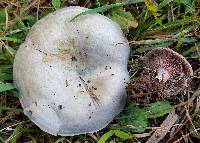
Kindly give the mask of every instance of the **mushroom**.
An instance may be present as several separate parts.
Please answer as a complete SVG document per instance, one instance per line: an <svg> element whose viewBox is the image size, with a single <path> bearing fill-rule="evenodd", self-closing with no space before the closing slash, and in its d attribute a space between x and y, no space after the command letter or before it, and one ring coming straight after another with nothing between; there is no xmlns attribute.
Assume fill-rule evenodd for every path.
<svg viewBox="0 0 200 143"><path fill-rule="evenodd" d="M21 44L15 57L13 70L14 82L20 94L20 101L24 110L24 114L32 121L43 130L51 134L56 135L71 136L75 135L95 132L105 127L123 108L126 100L126 92L125 87L129 81L129 75L127 70L127 66L129 51L127 40L124 36L119 26L108 18L99 14L92 14L81 16L71 22L72 17L88 9L79 7L67 7L50 14L40 20L32 27L23 44ZM120 42L125 44L115 44Z"/></svg>
<svg viewBox="0 0 200 143"><path fill-rule="evenodd" d="M176 95L182 90L188 87L188 83L193 74L193 71L191 66L189 63L183 56L172 50L167 48L155 48L145 55L143 61L144 68L140 76L134 81L130 83L129 88L132 92L133 93L132 97L135 98L142 98L146 100L148 100L144 102L149 102L150 98L155 99L158 97L171 97Z"/></svg>

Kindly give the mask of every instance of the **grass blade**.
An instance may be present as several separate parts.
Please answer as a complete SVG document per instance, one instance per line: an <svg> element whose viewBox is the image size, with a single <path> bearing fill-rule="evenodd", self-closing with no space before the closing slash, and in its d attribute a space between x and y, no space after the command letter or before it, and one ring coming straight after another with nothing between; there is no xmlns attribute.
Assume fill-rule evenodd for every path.
<svg viewBox="0 0 200 143"><path fill-rule="evenodd" d="M127 1L123 1L125 2L118 3L107 5L100 7L88 10L77 15L70 20L72 21L76 19L76 18L80 16L94 13L103 12L107 11L108 10L113 8L120 7L128 5L137 3L144 2L144 0L129 0Z"/></svg>
<svg viewBox="0 0 200 143"><path fill-rule="evenodd" d="M114 130L115 135L119 138L123 139L124 140L131 139L132 138L130 134L119 130Z"/></svg>
<svg viewBox="0 0 200 143"><path fill-rule="evenodd" d="M199 46L200 48L200 42L199 42L197 43L196 44L196 45L190 48L182 53L183 56L188 56L192 53L198 50L197 49Z"/></svg>
<svg viewBox="0 0 200 143"><path fill-rule="evenodd" d="M113 132L115 131L111 130L109 131L102 136L99 140L98 143L104 143L115 133Z"/></svg>
<svg viewBox="0 0 200 143"><path fill-rule="evenodd" d="M16 43L20 43L23 42L19 39L14 37L0 37L0 40L8 41Z"/></svg>
<svg viewBox="0 0 200 143"><path fill-rule="evenodd" d="M12 112L19 113L24 111L21 109L16 108L12 108L4 106L0 106L0 113L3 111L10 112Z"/></svg>
<svg viewBox="0 0 200 143"><path fill-rule="evenodd" d="M194 22L198 21L191 18L186 19L177 20L174 22L170 22L166 24L161 25L163 26L158 26L155 28L151 29L147 29L141 36L150 35L157 32L165 30L169 30L173 28L175 28L179 26L189 24L193 22Z"/></svg>
<svg viewBox="0 0 200 143"><path fill-rule="evenodd" d="M174 0L164 0L159 4L158 8L161 9L167 5Z"/></svg>
<svg viewBox="0 0 200 143"><path fill-rule="evenodd" d="M4 141L2 137L0 135L0 142L2 142L3 143Z"/></svg>

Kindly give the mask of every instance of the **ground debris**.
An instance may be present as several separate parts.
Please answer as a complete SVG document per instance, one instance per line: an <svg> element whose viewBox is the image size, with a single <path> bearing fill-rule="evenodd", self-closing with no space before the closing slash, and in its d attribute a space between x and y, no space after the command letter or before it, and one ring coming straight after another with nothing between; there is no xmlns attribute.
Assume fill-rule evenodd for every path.
<svg viewBox="0 0 200 143"><path fill-rule="evenodd" d="M177 86L177 88L181 88L179 87L179 83L176 83L172 81L163 82L159 82L159 81L156 77L156 72L150 69L145 69L145 67L141 74L137 79L132 81L128 86L128 89L131 93L131 98L136 102L142 104L147 104L153 101L155 101L161 99L176 100L176 96L171 96L175 89L174 86Z"/></svg>
<svg viewBox="0 0 200 143"><path fill-rule="evenodd" d="M155 131L152 136L148 139L147 143L159 143L161 139L162 140L163 139L173 126L175 124L179 117L175 112L175 110L172 110L172 111L163 122L160 126L160 128Z"/></svg>

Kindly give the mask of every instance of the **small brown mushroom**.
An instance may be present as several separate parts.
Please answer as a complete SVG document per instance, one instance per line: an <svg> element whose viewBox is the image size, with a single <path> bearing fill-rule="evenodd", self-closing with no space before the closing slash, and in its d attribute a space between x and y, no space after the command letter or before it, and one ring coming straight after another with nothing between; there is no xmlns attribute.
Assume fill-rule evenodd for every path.
<svg viewBox="0 0 200 143"><path fill-rule="evenodd" d="M145 98L145 102L149 102L152 98L155 99L161 97L165 98L166 97L170 97L178 94L181 90L185 89L188 85L189 80L192 76L193 75L193 71L191 66L187 60L181 55L170 49L166 48L156 48L151 51L144 56L143 64L144 66L143 70L140 76L135 80L130 83L129 88L132 92L133 93L132 97L136 99L139 98L140 100Z"/></svg>

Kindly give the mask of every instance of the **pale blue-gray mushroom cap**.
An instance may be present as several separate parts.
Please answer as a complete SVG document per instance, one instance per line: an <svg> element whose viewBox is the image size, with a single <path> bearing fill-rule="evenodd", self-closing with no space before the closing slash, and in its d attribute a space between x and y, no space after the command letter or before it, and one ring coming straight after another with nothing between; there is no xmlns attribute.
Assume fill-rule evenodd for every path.
<svg viewBox="0 0 200 143"><path fill-rule="evenodd" d="M70 20L76 15L88 9L77 7L67 7L50 14L37 22L31 29L24 42L18 50L14 62L14 68L13 70L14 82L20 94L20 101L24 110L25 115L38 126L43 130L51 134L56 135L71 136L75 135L95 132L107 126L119 112L123 109L126 99L126 92L125 88L129 80L129 75L127 69L127 65L129 52L129 48L127 40L124 36L119 26L108 18L99 14L92 14L81 16L71 22Z"/></svg>

